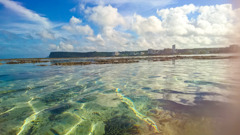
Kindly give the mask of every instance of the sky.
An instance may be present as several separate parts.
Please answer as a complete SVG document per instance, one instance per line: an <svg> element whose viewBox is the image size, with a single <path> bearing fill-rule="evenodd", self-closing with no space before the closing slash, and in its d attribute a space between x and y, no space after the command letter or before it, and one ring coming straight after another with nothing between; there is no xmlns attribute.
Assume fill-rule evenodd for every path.
<svg viewBox="0 0 240 135"><path fill-rule="evenodd" d="M34 0L0 0L0 58L43 58L48 56L50 52L55 51L77 52L100 51L114 52L119 51L136 51L141 50L170 48L174 43L177 48L186 48L225 47L230 45L239 43L240 36L239 32L240 28L240 8L229 0L202 0L200 1L194 0L124 0Z"/></svg>

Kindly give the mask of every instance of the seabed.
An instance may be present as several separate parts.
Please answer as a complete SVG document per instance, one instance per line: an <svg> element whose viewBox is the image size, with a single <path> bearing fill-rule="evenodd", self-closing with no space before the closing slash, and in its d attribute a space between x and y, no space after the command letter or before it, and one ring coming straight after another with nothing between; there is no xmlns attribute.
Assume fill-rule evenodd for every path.
<svg viewBox="0 0 240 135"><path fill-rule="evenodd" d="M226 70L232 64L226 64L228 61L235 65L237 61L225 59L197 59L193 60L187 59L184 59L173 62L171 60L165 61L140 61L136 63L99 64L66 66L37 66L31 63L17 64L4 64L0 66L0 134L3 135L107 135L211 135L216 132L220 132L218 127L224 125L224 118L220 113L224 107L232 103L231 94L231 89L235 87L238 83L233 78L226 76ZM46 62L45 65L51 65L52 63Z"/></svg>

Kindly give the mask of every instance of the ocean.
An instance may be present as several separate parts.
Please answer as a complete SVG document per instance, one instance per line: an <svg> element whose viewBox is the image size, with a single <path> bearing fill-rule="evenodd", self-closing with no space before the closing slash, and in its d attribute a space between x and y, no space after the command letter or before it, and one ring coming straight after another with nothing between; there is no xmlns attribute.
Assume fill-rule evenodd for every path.
<svg viewBox="0 0 240 135"><path fill-rule="evenodd" d="M201 60L183 59L181 60L159 61L141 61L137 63L105 64L78 65L66 66L51 66L51 62L43 63L49 66L39 66L31 63L23 64L6 64L0 65L0 135L64 135L127 135L135 134L150 135L156 134L168 135L210 135L214 132L218 132L216 127L224 120L224 108L234 102L232 98L234 92L232 91L238 83L231 75L240 73L227 70L234 66L238 61L234 59L212 59Z"/></svg>

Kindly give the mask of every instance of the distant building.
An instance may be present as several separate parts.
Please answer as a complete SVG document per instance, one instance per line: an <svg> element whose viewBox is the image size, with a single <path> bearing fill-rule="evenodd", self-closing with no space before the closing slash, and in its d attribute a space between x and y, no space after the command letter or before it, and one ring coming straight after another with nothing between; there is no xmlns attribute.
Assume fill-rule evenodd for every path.
<svg viewBox="0 0 240 135"><path fill-rule="evenodd" d="M115 56L119 56L121 54L118 52L114 52L113 56L114 55Z"/></svg>
<svg viewBox="0 0 240 135"><path fill-rule="evenodd" d="M164 55L181 54L206 54L223 53L233 53L240 52L240 46L238 45L230 45L229 47L215 48L201 48L185 49L176 49L176 45L172 45L172 49L168 48L166 48L162 50L158 50L148 49L148 55Z"/></svg>
<svg viewBox="0 0 240 135"><path fill-rule="evenodd" d="M165 48L162 53L164 55L171 55L172 53L172 49L168 48Z"/></svg>
<svg viewBox="0 0 240 135"><path fill-rule="evenodd" d="M176 45L172 45L172 48L166 48L162 50L156 50L150 49L142 51L131 51L113 52L95 52L97 51L91 52L51 52L49 56L49 58L66 58L85 57L102 57L121 56L136 56L155 55L170 55L175 54L179 55L184 54L205 54L224 53L235 53L240 52L240 46L238 45L230 45L229 47L213 48L202 48L184 49L176 49Z"/></svg>
<svg viewBox="0 0 240 135"><path fill-rule="evenodd" d="M152 49L148 49L148 54L154 54L154 50Z"/></svg>
<svg viewBox="0 0 240 135"><path fill-rule="evenodd" d="M175 54L176 52L176 46L174 45L172 45L172 54Z"/></svg>
<svg viewBox="0 0 240 135"><path fill-rule="evenodd" d="M158 50L148 49L148 55L157 55L162 53L162 50Z"/></svg>
<svg viewBox="0 0 240 135"><path fill-rule="evenodd" d="M168 55L175 54L176 53L176 49L174 44L172 47L172 49L170 48L165 48L162 50L158 50L148 49L148 55Z"/></svg>

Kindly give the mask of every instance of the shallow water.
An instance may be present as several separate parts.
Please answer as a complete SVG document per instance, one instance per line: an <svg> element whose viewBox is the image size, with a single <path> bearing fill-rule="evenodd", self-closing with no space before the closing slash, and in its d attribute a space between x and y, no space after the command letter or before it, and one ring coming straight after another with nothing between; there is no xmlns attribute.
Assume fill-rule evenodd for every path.
<svg viewBox="0 0 240 135"><path fill-rule="evenodd" d="M214 125L215 119L221 118L221 113L217 113L224 106L233 102L230 97L232 93L231 89L235 87L238 82L228 74L227 70L238 61L235 60L179 60L175 61L170 61L152 62L142 61L138 63L124 64L111 64L97 65L75 66L46 66L42 67L32 64L0 65L0 135L16 134L35 135L60 135L65 134L98 135L105 134L109 135L136 134L161 134L165 135L196 134L213 134L208 127Z"/></svg>

